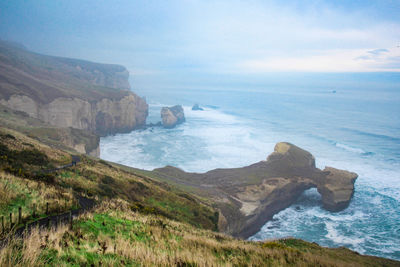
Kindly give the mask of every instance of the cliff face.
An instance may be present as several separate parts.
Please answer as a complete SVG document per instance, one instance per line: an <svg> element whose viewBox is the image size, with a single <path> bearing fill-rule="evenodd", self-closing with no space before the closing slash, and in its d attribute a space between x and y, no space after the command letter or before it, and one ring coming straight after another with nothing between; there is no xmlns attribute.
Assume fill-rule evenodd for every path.
<svg viewBox="0 0 400 267"><path fill-rule="evenodd" d="M0 104L15 110L22 111L33 117L55 126L62 127L71 127L91 131L101 135L105 135L120 132L127 132L144 125L148 112L148 106L145 101L136 95L132 93L118 100L114 100L105 98L97 102L92 102L78 98L57 98L47 104L40 103L25 95L12 95L8 100L4 99L0 99Z"/></svg>
<svg viewBox="0 0 400 267"><path fill-rule="evenodd" d="M261 227L277 213L293 204L304 191L310 188L317 188L321 195L324 208L333 211L340 211L348 206L354 191L354 183L358 175L350 172L327 167L323 171L315 167L315 159L309 152L289 143L277 143L274 151L266 160L241 168L211 170L205 173L188 173L170 166L154 170L153 173L161 179L178 184L182 184L186 187L192 187L192 191L196 192L201 195L213 199L215 207L219 209L221 218L219 226L220 230L235 236L246 238L258 232Z"/></svg>
<svg viewBox="0 0 400 267"><path fill-rule="evenodd" d="M128 81L129 73L123 66L95 63L81 60L47 56L30 52L20 47L13 46L5 42L0 41L0 104L16 110L25 112L32 117L58 127L71 127L90 131L100 135L105 135L120 132L127 132L144 125L148 112L148 106L145 101L129 90L130 86Z"/></svg>
<svg viewBox="0 0 400 267"><path fill-rule="evenodd" d="M68 127L56 127L30 116L24 112L17 111L0 105L0 126L15 130L25 134L32 138L36 139L43 143L58 148L67 149L71 148L80 153L85 153L97 157L100 155L99 142L99 136L89 131Z"/></svg>

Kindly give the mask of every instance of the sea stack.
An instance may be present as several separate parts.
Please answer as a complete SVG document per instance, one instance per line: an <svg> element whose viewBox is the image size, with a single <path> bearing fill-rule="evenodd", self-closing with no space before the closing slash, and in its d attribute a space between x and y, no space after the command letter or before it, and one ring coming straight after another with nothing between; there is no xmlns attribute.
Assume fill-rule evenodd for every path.
<svg viewBox="0 0 400 267"><path fill-rule="evenodd" d="M178 124L185 122L185 118L183 109L181 105L176 105L172 107L162 107L161 112L162 124L164 128L173 128Z"/></svg>
<svg viewBox="0 0 400 267"><path fill-rule="evenodd" d="M198 110L202 111L205 109L201 108L197 103L193 105L192 110L198 111Z"/></svg>

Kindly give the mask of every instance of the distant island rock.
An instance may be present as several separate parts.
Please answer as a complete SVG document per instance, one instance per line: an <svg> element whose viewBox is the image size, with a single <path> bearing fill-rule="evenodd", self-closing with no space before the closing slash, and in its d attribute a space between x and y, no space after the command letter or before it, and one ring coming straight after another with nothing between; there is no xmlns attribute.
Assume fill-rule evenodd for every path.
<svg viewBox="0 0 400 267"><path fill-rule="evenodd" d="M185 118L183 109L181 105L176 105L172 107L162 107L161 112L162 124L164 128L172 128L181 123L185 122Z"/></svg>
<svg viewBox="0 0 400 267"><path fill-rule="evenodd" d="M197 110L202 111L205 110L198 105L199 104L194 104L192 108L192 110Z"/></svg>
<svg viewBox="0 0 400 267"><path fill-rule="evenodd" d="M348 206L354 192L354 184L358 174L348 171L327 167L323 171L315 167L315 159L312 154L290 143L282 142L276 144L274 151L266 160L241 168L219 169L212 170L205 173L188 173L172 166L156 169L152 172L165 180L169 180L174 183L181 183L188 187L192 187L193 191L202 196L206 196L212 199L219 211L219 229L228 234L246 239L258 232L263 225L277 213L293 204L304 191L311 188L316 188L321 195L323 207L330 211L340 211Z"/></svg>

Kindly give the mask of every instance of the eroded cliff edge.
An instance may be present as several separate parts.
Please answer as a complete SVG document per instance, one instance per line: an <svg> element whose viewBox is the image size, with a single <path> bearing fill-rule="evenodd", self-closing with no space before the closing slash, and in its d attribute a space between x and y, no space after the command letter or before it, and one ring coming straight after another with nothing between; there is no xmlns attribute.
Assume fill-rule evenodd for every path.
<svg viewBox="0 0 400 267"><path fill-rule="evenodd" d="M127 132L144 125L146 120L148 107L146 102L135 94L130 92L125 96L119 99L112 99L104 98L98 101L92 102L76 97L63 97L57 98L48 103L41 103L25 95L11 95L9 99L0 99L0 104L8 107L12 109L25 112L30 116L41 120L54 126L63 127L72 127L78 129L87 130L103 136L109 134Z"/></svg>
<svg viewBox="0 0 400 267"><path fill-rule="evenodd" d="M246 238L256 233L276 213L288 207L295 202L304 190L315 187L322 196L323 207L331 211L338 211L347 207L354 192L354 183L358 174L329 167L322 170L315 167L315 159L309 152L289 143L278 143L275 147L274 152L265 160L243 168L217 169L204 173L187 173L174 167L169 166L157 169L152 172L159 178L173 183L183 185L197 194L212 199L213 204L220 212L219 225L220 231L239 237Z"/></svg>
<svg viewBox="0 0 400 267"><path fill-rule="evenodd" d="M148 106L145 100L141 98L131 91L128 80L129 74L125 67L111 64L103 64L80 60L43 55L31 52L20 46L16 46L7 42L0 41L0 104L12 109L23 112L52 126L63 128L73 128L87 131L102 136L115 133L128 132L144 125L148 114Z"/></svg>

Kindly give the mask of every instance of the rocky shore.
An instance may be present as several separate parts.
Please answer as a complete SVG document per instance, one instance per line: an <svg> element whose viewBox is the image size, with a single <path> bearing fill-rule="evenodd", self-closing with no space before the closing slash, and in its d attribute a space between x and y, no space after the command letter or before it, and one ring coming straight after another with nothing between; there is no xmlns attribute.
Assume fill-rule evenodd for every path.
<svg viewBox="0 0 400 267"><path fill-rule="evenodd" d="M329 167L322 170L315 167L315 158L308 152L290 143L277 143L274 151L267 159L243 168L217 169L204 173L188 173L174 167L169 166L157 169L152 172L160 179L174 183L182 184L187 188L191 188L197 194L212 199L214 205L219 211L219 230L240 238L247 238L258 232L261 227L277 213L293 204L304 191L311 188L316 188L322 197L323 207L331 211L338 211L347 207L354 192L354 184L358 174Z"/></svg>

